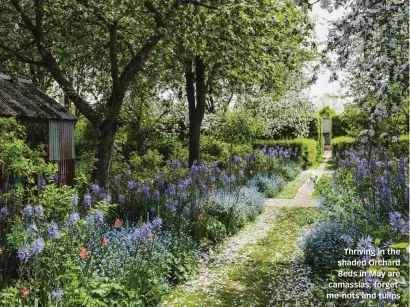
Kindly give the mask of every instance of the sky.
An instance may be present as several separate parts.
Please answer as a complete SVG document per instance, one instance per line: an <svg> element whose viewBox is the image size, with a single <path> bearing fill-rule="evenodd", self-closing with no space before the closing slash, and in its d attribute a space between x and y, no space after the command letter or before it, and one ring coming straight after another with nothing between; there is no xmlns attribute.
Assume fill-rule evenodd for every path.
<svg viewBox="0 0 410 307"><path fill-rule="evenodd" d="M325 67L322 67L320 72L318 75L318 79L315 84L311 86L310 90L309 95L314 102L317 107L319 108L326 104L326 94L336 95L340 93L341 87L340 83L336 81L330 82L329 81L331 74L329 70ZM319 3L313 5L313 9L309 14L316 22L315 31L318 41L325 46L327 38L329 26L329 21L335 20L342 16L343 12L341 9L332 11L331 13L326 9L322 9ZM333 101L330 106L340 113L343 109L343 101Z"/></svg>

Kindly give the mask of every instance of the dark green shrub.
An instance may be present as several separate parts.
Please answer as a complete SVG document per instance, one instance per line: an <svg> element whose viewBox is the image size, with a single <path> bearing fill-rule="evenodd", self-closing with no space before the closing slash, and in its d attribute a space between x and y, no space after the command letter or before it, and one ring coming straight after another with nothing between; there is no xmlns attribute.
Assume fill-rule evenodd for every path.
<svg viewBox="0 0 410 307"><path fill-rule="evenodd" d="M198 223L199 232L201 239L201 245L208 245L208 243L214 244L221 242L227 235L227 230L225 225L215 217L209 214L208 213L203 220Z"/></svg>
<svg viewBox="0 0 410 307"><path fill-rule="evenodd" d="M259 140L254 142L254 148L260 149L266 146L270 147L278 145L287 148L291 148L295 151L297 148L299 160L303 168L305 169L310 166L316 161L318 156L317 151L317 142L312 139L295 139L291 140Z"/></svg>
<svg viewBox="0 0 410 307"><path fill-rule="evenodd" d="M168 137L161 140L156 144L154 144L154 148L158 150L158 151L164 158L164 160L178 160L182 158L186 158L187 156L187 150L177 138Z"/></svg>
<svg viewBox="0 0 410 307"><path fill-rule="evenodd" d="M337 114L338 115L334 115L331 120L331 134L333 138L342 136L347 135L348 131L348 127L346 119L344 116Z"/></svg>
<svg viewBox="0 0 410 307"><path fill-rule="evenodd" d="M322 132L322 120L320 116L316 116L310 121L309 125L309 129L308 138L316 140L317 144L316 145L316 152L317 156L316 161L320 161L324 151L324 138Z"/></svg>

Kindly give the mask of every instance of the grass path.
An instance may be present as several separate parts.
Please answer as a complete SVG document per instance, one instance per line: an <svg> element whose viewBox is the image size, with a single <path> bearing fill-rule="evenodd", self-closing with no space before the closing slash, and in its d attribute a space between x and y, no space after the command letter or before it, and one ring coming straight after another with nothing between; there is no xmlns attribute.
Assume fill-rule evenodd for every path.
<svg viewBox="0 0 410 307"><path fill-rule="evenodd" d="M264 211L254 222L249 224L240 232L226 241L210 258L202 268L197 278L175 288L170 293L164 297L160 306L168 307L200 307L223 306L231 307L240 306L279 306L312 306L316 307L322 305L314 298L313 291L317 284L322 282L318 274L314 274L308 265L303 263L303 256L297 247L297 242L303 232L307 230L313 221L314 210L312 195L314 188L309 178L298 191L294 199L285 199L292 202L287 205L282 204L283 199L269 199ZM312 170L314 174L320 177L323 172L327 160L316 170Z"/></svg>
<svg viewBox="0 0 410 307"><path fill-rule="evenodd" d="M277 194L276 193L275 198L284 199L291 199L295 198L301 186L309 179L312 174L312 173L308 171L305 171L298 174L295 179L291 181L286 183L282 190Z"/></svg>

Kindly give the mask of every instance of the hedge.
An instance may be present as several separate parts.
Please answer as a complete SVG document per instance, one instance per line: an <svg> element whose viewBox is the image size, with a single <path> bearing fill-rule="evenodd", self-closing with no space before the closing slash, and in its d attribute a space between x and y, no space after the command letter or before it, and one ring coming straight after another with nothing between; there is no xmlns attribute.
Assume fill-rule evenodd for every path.
<svg viewBox="0 0 410 307"><path fill-rule="evenodd" d="M339 152L340 153L346 150L350 150L353 149L356 144L356 140L354 138L345 136L340 136L342 137L338 137L331 139L331 148L333 158L336 154L336 152Z"/></svg>
<svg viewBox="0 0 410 307"><path fill-rule="evenodd" d="M269 147L276 146L278 145L287 148L292 148L293 150L298 149L301 164L304 169L310 166L316 161L318 157L317 148L317 141L313 139L303 139L299 139L287 140L259 140L255 141L253 145L255 149L260 149L266 146Z"/></svg>
<svg viewBox="0 0 410 307"><path fill-rule="evenodd" d="M410 157L409 148L409 135L403 135L398 138L398 141L394 143L389 141L390 142L383 142L383 146L390 152L393 152L395 157ZM334 138L331 141L332 155L335 156L336 152L342 152L346 150L350 150L354 148L358 143L354 138L345 136Z"/></svg>
<svg viewBox="0 0 410 307"><path fill-rule="evenodd" d="M320 161L323 155L324 151L324 139L322 131L322 117L318 116L317 121L318 122L317 127L317 139L316 137L317 143L317 156L316 160L319 161Z"/></svg>
<svg viewBox="0 0 410 307"><path fill-rule="evenodd" d="M317 161L320 161L324 152L324 138L322 132L322 119L320 116L316 116L310 121L309 125L309 129L308 138L316 140L317 144L317 150L316 148L317 156Z"/></svg>

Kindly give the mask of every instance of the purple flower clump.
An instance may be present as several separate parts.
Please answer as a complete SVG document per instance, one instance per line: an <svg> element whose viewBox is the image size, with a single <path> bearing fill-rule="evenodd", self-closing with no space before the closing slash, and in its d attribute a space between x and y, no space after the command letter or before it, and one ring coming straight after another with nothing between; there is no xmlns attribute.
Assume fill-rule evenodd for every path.
<svg viewBox="0 0 410 307"><path fill-rule="evenodd" d="M91 204L92 200L92 198L90 194L85 194L83 200L83 205L88 206Z"/></svg>
<svg viewBox="0 0 410 307"><path fill-rule="evenodd" d="M104 220L103 222L103 214L101 210L97 210L95 213L95 219L98 224L103 224Z"/></svg>
<svg viewBox="0 0 410 307"><path fill-rule="evenodd" d="M80 216L79 213L75 212L76 213L72 213L68 221L67 220L67 225L69 226L73 226L80 220Z"/></svg>
<svg viewBox="0 0 410 307"><path fill-rule="evenodd" d="M111 202L112 199L110 195L104 195L106 196L102 199L108 203L112 203Z"/></svg>
<svg viewBox="0 0 410 307"><path fill-rule="evenodd" d="M155 230L156 231L161 229L162 225L162 219L158 216L153 220L152 225L153 230Z"/></svg>
<svg viewBox="0 0 410 307"><path fill-rule="evenodd" d="M130 180L132 181L128 181L127 185L128 189L133 190L138 190L140 186L137 182Z"/></svg>
<svg viewBox="0 0 410 307"><path fill-rule="evenodd" d="M40 237L38 238L32 242L31 247L31 252L33 255L37 255L41 254L44 248L45 244L44 239Z"/></svg>
<svg viewBox="0 0 410 307"><path fill-rule="evenodd" d="M63 291L60 289L56 289L52 291L51 294L58 302L62 302L63 298Z"/></svg>
<svg viewBox="0 0 410 307"><path fill-rule="evenodd" d="M52 221L48 226L48 235L49 239L53 240L59 237L59 232L57 224Z"/></svg>
<svg viewBox="0 0 410 307"><path fill-rule="evenodd" d="M142 194L145 199L149 199L150 195L149 191L149 187L144 185L141 190L142 192Z"/></svg>
<svg viewBox="0 0 410 307"><path fill-rule="evenodd" d="M8 216L9 218L10 213L8 209L5 207L4 207L0 209L0 220L3 220L7 218Z"/></svg>
<svg viewBox="0 0 410 307"><path fill-rule="evenodd" d="M23 210L24 215L25 215L29 216L33 214L33 209L31 205L29 204L27 204Z"/></svg>
<svg viewBox="0 0 410 307"><path fill-rule="evenodd" d="M30 227L27 228L27 232L30 234L32 234L38 231L37 227L35 223L32 224L28 226Z"/></svg>
<svg viewBox="0 0 410 307"><path fill-rule="evenodd" d="M34 209L34 213L38 216L42 215L44 212L44 210L42 206L40 205L36 206Z"/></svg>
<svg viewBox="0 0 410 307"><path fill-rule="evenodd" d="M119 194L118 197L118 201L121 205L122 204L125 202L125 195L123 194Z"/></svg>
<svg viewBox="0 0 410 307"><path fill-rule="evenodd" d="M157 202L161 201L160 200L160 192L158 191L154 191L153 194L153 200Z"/></svg>
<svg viewBox="0 0 410 307"><path fill-rule="evenodd" d="M30 258L31 254L30 249L26 246L19 249L18 250L17 255L21 263L22 262L26 261Z"/></svg>
<svg viewBox="0 0 410 307"><path fill-rule="evenodd" d="M71 199L71 203L74 207L78 206L78 196L77 194L73 194Z"/></svg>

